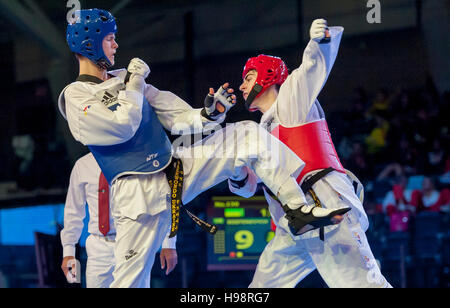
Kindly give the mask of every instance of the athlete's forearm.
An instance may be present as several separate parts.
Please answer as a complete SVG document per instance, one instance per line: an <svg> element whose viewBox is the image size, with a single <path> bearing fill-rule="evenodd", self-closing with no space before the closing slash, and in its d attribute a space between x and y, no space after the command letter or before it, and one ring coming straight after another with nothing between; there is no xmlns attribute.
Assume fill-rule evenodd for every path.
<svg viewBox="0 0 450 308"><path fill-rule="evenodd" d="M189 104L173 93L166 91L162 91L151 85L147 85L145 91L145 96L149 103L155 111L162 125L173 134L178 135L201 133L206 125L211 123L215 123L201 116L201 109L194 109Z"/></svg>

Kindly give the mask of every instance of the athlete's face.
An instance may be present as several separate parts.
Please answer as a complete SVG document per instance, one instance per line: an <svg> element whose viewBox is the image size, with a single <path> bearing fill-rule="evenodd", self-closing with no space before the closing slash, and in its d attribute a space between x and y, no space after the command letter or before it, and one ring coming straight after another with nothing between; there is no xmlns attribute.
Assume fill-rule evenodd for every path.
<svg viewBox="0 0 450 308"><path fill-rule="evenodd" d="M256 81L257 76L258 74L256 70L250 70L245 77L243 81L243 82L239 88L239 89L243 94L244 101L245 100L247 100L247 98L253 87Z"/></svg>
<svg viewBox="0 0 450 308"><path fill-rule="evenodd" d="M116 38L114 33L111 33L106 36L103 41L103 50L106 56L113 66L115 63L115 55L117 50L119 46L115 40L115 38Z"/></svg>

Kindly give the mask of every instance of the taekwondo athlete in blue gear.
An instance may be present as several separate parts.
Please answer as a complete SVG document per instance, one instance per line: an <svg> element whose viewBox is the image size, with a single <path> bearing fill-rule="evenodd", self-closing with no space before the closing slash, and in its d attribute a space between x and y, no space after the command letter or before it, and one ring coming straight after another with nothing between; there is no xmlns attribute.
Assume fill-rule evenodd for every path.
<svg viewBox="0 0 450 308"><path fill-rule="evenodd" d="M98 146L90 145L89 148L93 154L101 168L110 185L115 178L125 174L136 173L153 173L163 170L170 162L172 158L172 151L170 142L161 124L157 119L156 115L150 105L144 103L142 110L142 121L137 131L133 137L124 143L110 146ZM110 33L117 33L117 26L114 18L111 13L104 10L93 9L77 11L79 18L75 23L67 25L67 42L72 52L76 53L88 58L101 68L108 68L112 66L111 62L105 54L102 45L103 39ZM116 110L120 103L117 101L107 106L112 111Z"/></svg>
<svg viewBox="0 0 450 308"><path fill-rule="evenodd" d="M142 120L140 125L134 136L129 140L120 144L108 146L88 146L104 172L106 178L110 184L117 178L122 175L131 174L149 174L158 172L165 169L172 159L172 147L167 135L152 108L147 101L144 101L142 112Z"/></svg>

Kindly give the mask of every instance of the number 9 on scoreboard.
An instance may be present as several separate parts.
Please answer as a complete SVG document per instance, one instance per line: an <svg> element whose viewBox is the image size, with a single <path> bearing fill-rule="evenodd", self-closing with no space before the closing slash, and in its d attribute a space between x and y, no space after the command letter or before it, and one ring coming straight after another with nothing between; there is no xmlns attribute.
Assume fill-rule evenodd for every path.
<svg viewBox="0 0 450 308"><path fill-rule="evenodd" d="M236 249L241 250L245 250L249 248L253 245L254 241L254 236L252 232L248 230L240 230L234 234L234 239L236 243Z"/></svg>

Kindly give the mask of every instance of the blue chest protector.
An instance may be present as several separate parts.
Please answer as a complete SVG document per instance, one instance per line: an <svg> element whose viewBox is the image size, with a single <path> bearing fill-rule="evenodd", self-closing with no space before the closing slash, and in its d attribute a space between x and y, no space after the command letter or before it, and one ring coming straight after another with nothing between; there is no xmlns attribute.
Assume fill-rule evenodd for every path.
<svg viewBox="0 0 450 308"><path fill-rule="evenodd" d="M145 98L144 99L142 111L142 120L140 125L134 136L131 139L124 143L108 146L88 146L91 151L110 185L114 180L120 176L132 174L151 174L163 170L171 162L172 156L172 146L165 131L156 114ZM112 110L118 107L116 105L109 107Z"/></svg>

